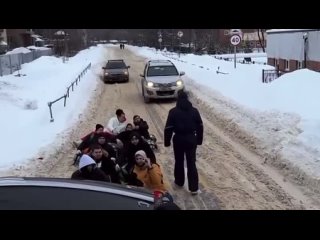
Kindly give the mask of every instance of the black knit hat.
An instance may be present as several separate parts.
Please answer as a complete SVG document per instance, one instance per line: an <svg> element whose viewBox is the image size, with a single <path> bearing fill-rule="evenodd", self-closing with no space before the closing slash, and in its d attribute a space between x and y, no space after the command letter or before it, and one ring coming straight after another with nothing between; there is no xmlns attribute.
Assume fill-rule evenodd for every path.
<svg viewBox="0 0 320 240"><path fill-rule="evenodd" d="M133 118L134 121L135 119L135 118L139 117L140 119L140 116L138 115L134 115Z"/></svg>
<svg viewBox="0 0 320 240"><path fill-rule="evenodd" d="M187 93L181 90L178 92L178 98L181 99L188 99L188 97Z"/></svg>
<svg viewBox="0 0 320 240"><path fill-rule="evenodd" d="M96 124L96 131L101 128L104 128L104 126L100 124Z"/></svg>

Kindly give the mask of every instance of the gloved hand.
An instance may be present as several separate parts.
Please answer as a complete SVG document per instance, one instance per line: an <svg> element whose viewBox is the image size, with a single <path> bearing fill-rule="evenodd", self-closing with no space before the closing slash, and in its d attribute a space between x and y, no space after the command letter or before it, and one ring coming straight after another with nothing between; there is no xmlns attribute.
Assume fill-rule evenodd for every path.
<svg viewBox="0 0 320 240"><path fill-rule="evenodd" d="M78 155L82 154L82 151L81 150L77 150L76 153L76 155Z"/></svg>
<svg viewBox="0 0 320 240"><path fill-rule="evenodd" d="M116 163L115 168L116 172L119 172L121 169L119 165L117 164Z"/></svg>

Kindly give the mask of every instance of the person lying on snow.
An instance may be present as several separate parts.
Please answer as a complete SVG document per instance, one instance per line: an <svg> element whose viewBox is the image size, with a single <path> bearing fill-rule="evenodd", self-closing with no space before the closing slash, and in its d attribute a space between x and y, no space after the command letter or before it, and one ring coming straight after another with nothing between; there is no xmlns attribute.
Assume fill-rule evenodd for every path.
<svg viewBox="0 0 320 240"><path fill-rule="evenodd" d="M95 161L97 165L105 174L110 176L111 180L111 182L116 183L121 183L119 178L119 174L118 173L120 169L119 165L116 164L116 159L111 157L111 155L98 144L95 144L90 147L91 148L91 152L89 154L90 157Z"/></svg>
<svg viewBox="0 0 320 240"><path fill-rule="evenodd" d="M126 124L126 119L125 114L122 109L117 109L116 112L116 116L111 118L108 122L107 127L107 131L114 135L118 135L119 133L124 131L126 127L127 123Z"/></svg>
<svg viewBox="0 0 320 240"><path fill-rule="evenodd" d="M149 127L146 121L142 119L139 115L135 115L133 118L134 128L140 135L146 139L150 139L150 135L148 130L149 128Z"/></svg>
<svg viewBox="0 0 320 240"><path fill-rule="evenodd" d="M92 145L96 140L99 135L103 135L107 141L111 142L115 142L116 139L115 138L112 134L109 133L104 131L104 126L100 124L96 124L96 126L95 131L92 132L81 138L82 142L78 145L77 150L78 150L77 153L88 153L90 145Z"/></svg>
<svg viewBox="0 0 320 240"><path fill-rule="evenodd" d="M83 154L80 159L79 164L79 169L72 174L71 179L86 180L91 180L102 181L111 182L111 180L110 176L105 174L102 170L98 168L96 162L89 156L85 154Z"/></svg>
<svg viewBox="0 0 320 240"><path fill-rule="evenodd" d="M130 141L124 150L124 162L128 164L127 165L126 169L129 173L133 167L135 163L135 153L140 150L143 150L146 154L146 156L150 159L151 163L156 163L156 158L154 153L147 142L146 142L141 138L140 134L134 131L133 131L129 137Z"/></svg>

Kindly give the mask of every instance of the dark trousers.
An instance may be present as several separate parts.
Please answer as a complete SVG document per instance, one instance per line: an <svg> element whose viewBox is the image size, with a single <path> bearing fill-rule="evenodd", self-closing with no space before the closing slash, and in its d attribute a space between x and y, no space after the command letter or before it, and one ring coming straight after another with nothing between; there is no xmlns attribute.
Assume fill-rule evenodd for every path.
<svg viewBox="0 0 320 240"><path fill-rule="evenodd" d="M175 179L175 183L180 186L183 186L185 181L184 160L184 156L186 156L187 168L188 187L190 191L198 191L198 182L199 182L197 169L196 166L196 150L197 146L196 137L192 135L179 135L175 134L173 138L173 147L175 160L174 175Z"/></svg>

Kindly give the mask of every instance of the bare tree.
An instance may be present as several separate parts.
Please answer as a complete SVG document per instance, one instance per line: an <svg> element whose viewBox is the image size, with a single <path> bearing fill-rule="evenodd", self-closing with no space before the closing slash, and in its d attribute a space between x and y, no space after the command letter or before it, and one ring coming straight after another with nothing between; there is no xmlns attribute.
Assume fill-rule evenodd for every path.
<svg viewBox="0 0 320 240"><path fill-rule="evenodd" d="M263 51L264 53L265 51L265 46L264 42L265 44L264 34L266 29L256 29L258 30L257 32L260 45ZM260 35L261 32L261 37Z"/></svg>

